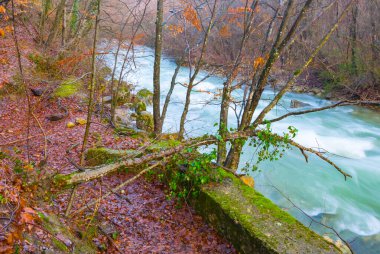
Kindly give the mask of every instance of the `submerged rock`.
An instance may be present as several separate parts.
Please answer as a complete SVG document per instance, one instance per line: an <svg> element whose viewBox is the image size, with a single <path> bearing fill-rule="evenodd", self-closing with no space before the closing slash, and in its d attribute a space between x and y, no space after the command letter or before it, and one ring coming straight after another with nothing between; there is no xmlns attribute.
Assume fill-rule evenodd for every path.
<svg viewBox="0 0 380 254"><path fill-rule="evenodd" d="M299 108L311 106L310 104L303 102L302 102L298 100L291 100L291 102L290 107L293 108Z"/></svg>

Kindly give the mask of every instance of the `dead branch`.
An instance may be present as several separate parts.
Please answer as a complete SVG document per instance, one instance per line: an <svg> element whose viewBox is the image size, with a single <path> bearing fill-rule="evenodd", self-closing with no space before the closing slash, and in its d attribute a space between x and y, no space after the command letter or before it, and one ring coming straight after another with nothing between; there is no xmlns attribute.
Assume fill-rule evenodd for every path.
<svg viewBox="0 0 380 254"><path fill-rule="evenodd" d="M305 158L308 163L308 157L305 156L305 151L312 153L318 156L318 157L326 162L332 166L337 170L344 176L345 180L347 180L347 177L352 178L352 176L344 171L338 166L336 164L326 157L320 152L314 150L310 148L308 148L297 143L292 140L288 140L291 145L300 149ZM283 137L277 136L281 139Z"/></svg>
<svg viewBox="0 0 380 254"><path fill-rule="evenodd" d="M380 105L380 102L372 101L340 101L340 102L327 106L319 108L316 108L308 110L292 112L289 113L284 115L277 118L272 119L266 122L268 122L273 123L284 119L285 118L292 116L301 115L316 112L322 111L333 108L346 106L361 105Z"/></svg>
<svg viewBox="0 0 380 254"><path fill-rule="evenodd" d="M18 143L27 141L28 140L32 139L36 137L42 136L45 134L39 134L37 135L29 136L29 137L21 139L8 142L9 143L0 144L0 147L8 146L13 145Z"/></svg>

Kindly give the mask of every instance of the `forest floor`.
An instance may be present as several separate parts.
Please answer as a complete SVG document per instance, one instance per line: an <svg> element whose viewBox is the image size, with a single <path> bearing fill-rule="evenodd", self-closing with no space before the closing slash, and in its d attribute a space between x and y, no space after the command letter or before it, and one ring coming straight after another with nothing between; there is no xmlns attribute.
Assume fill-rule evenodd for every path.
<svg viewBox="0 0 380 254"><path fill-rule="evenodd" d="M46 134L46 138L35 119L31 118L29 147L30 163L27 162L27 143L25 139L27 131L27 117L26 98L18 97L4 97L0 99L0 151L13 159L3 158L0 162L0 193L12 193L13 197L7 198L21 204L18 215L13 216L15 227L22 227L23 217L32 209L30 213L57 214L62 218L62 222L74 230L81 230L107 222L113 225L118 233L108 251L112 252L118 250L123 253L234 253L234 249L211 228L189 207L185 205L179 208L173 200L168 200L165 194L165 186L153 179L142 178L125 187L121 192L130 202L114 194L103 200L98 205L98 216L92 220L93 212L92 208L69 219L63 219L70 195L70 190L66 190L50 193L39 184L33 186L33 182L42 182L45 177L58 173L67 173L77 170L67 159L67 151L73 146L82 142L85 125L79 125L73 128L66 128L67 122L78 117L85 118L86 108L74 98L62 100L62 105L68 109L69 113L68 117L60 121L51 122L44 117L60 111L56 103L45 100L40 101L38 97L31 97L34 108L34 114L41 124ZM73 212L129 178L131 174L119 173L94 182L83 184L78 188L72 210ZM140 140L116 136L113 130L95 119L91 127L91 137L89 143L89 147L99 146L100 141L104 146L116 149L135 149L142 145ZM48 246L37 246L27 241L21 242L22 249L39 252L44 248L48 248L50 236L37 227L30 227ZM14 211L16 207L11 208L4 203L0 216L5 218L0 222L0 226L4 226L7 218L11 219L9 211ZM109 240L105 236L98 235L92 240L99 246ZM15 230L10 223L0 234L6 242L7 238L7 231L11 232ZM45 137L47 141L47 162L41 163L45 156ZM80 153L79 145L70 152L75 155ZM19 171L15 170L19 160L24 167ZM34 224L39 221L30 218ZM24 228L28 227L27 223Z"/></svg>
<svg viewBox="0 0 380 254"><path fill-rule="evenodd" d="M69 150L73 160L79 161L80 148L85 129L85 125L78 125L72 128L67 128L67 123L79 117L86 119L87 108L80 98L76 97L62 99L60 104L68 110L68 116L59 121L51 122L45 117L60 111L57 101L43 97L35 97L30 94L32 114L28 114L26 95L2 94L0 98L0 253L14 253L18 250L22 253L40 253L46 251L57 251L54 241L59 240L69 249L73 248L73 243L62 234L54 235L43 228L42 221L45 216L57 215L60 221L74 236L81 232L90 236L93 244L107 253L235 253L233 247L223 239L195 213L191 207L184 205L180 207L166 196L166 187L154 178L140 178L121 190L122 195L113 194L97 203L95 207L90 207L84 211L68 218L64 217L71 191L51 189L46 183L46 179L58 173L67 173L77 170L67 159ZM91 133L88 147L103 146L115 149L135 149L144 144L142 140L116 135L111 127L95 118L91 126ZM83 184L78 187L71 211L74 212L132 176L130 173L118 173L93 182ZM0 40L1 57L7 60L0 65L0 89L9 82L17 69L17 65L12 37L9 36ZM25 33L19 40L24 57L32 50L29 45L33 45L31 38ZM97 230L99 225L107 225L113 228L114 232L111 237L101 230ZM32 241L28 238L24 238L25 234L33 235L38 241ZM30 66L28 60L23 57L23 66ZM99 211L94 215L95 208ZM31 82L28 86L33 87Z"/></svg>

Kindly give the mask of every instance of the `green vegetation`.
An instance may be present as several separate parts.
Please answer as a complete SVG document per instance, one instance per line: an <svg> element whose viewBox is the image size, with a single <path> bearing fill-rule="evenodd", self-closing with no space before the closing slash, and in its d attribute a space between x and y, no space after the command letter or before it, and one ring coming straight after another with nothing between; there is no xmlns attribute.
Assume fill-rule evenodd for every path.
<svg viewBox="0 0 380 254"><path fill-rule="evenodd" d="M33 62L35 66L35 72L39 74L44 74L51 78L55 77L60 73L59 66L56 59L52 57L48 56L44 56L40 54L36 53L32 54L29 54L28 59Z"/></svg>
<svg viewBox="0 0 380 254"><path fill-rule="evenodd" d="M152 132L153 130L153 116L148 112L144 111L142 112L137 114L136 119L136 124L137 128L148 132Z"/></svg>
<svg viewBox="0 0 380 254"><path fill-rule="evenodd" d="M150 90L146 89L142 89L138 91L136 95L138 99L148 105L151 105L152 103L153 98L153 94Z"/></svg>
<svg viewBox="0 0 380 254"><path fill-rule="evenodd" d="M56 97L64 98L69 97L73 95L78 92L79 89L81 88L82 84L78 79L72 78L68 78L60 84L58 88L55 90L54 95Z"/></svg>
<svg viewBox="0 0 380 254"><path fill-rule="evenodd" d="M159 179L167 184L169 188L168 197L176 199L180 203L189 201L190 199L198 196L201 186L211 182L215 182L219 181L219 175L217 169L211 164L216 158L216 150L211 151L213 152L200 154L194 149L189 148L185 150L183 154L174 155L169 164L166 166L164 171L158 174Z"/></svg>

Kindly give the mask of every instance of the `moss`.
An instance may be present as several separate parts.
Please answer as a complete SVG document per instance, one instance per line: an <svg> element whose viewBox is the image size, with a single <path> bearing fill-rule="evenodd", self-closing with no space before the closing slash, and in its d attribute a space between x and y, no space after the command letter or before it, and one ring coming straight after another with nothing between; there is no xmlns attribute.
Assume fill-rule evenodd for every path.
<svg viewBox="0 0 380 254"><path fill-rule="evenodd" d="M161 140L159 141L154 143L146 148L146 151L149 152L157 152L163 150L161 149L165 149L177 146L181 143L177 140Z"/></svg>
<svg viewBox="0 0 380 254"><path fill-rule="evenodd" d="M150 90L146 89L142 89L138 91L136 95L138 99L148 105L151 105L152 103L153 98L153 94Z"/></svg>
<svg viewBox="0 0 380 254"><path fill-rule="evenodd" d="M304 226L289 214L284 211L262 195L243 183L236 177L232 174L223 170L219 169L218 172L223 180L221 183L215 183L202 187L200 198L195 201L195 206L200 213L223 235L232 242L239 252L244 253L280 253L284 252L295 253L339 253L336 247L326 242L323 238Z"/></svg>
<svg viewBox="0 0 380 254"><path fill-rule="evenodd" d="M69 252L69 250L65 244L58 240L54 238L52 238L52 241L55 247L56 247L60 250L65 252Z"/></svg>
<svg viewBox="0 0 380 254"><path fill-rule="evenodd" d="M62 174L57 174L59 175L55 175L53 179L53 182L56 187L69 187L71 186L67 185L67 182L71 179L72 175L73 174L66 174L68 175Z"/></svg>
<svg viewBox="0 0 380 254"><path fill-rule="evenodd" d="M115 128L115 133L119 135L131 136L134 135L138 134L138 133L135 129L126 127L120 127L116 129Z"/></svg>
<svg viewBox="0 0 380 254"><path fill-rule="evenodd" d="M24 87L22 81L21 75L19 74L15 74L12 78L13 82L5 82L1 85L0 86L0 95L11 95L9 94L18 95L24 93Z"/></svg>
<svg viewBox="0 0 380 254"><path fill-rule="evenodd" d="M135 103L134 108L137 114L141 114L139 113L146 111L147 107L145 103L140 101L140 102Z"/></svg>
<svg viewBox="0 0 380 254"><path fill-rule="evenodd" d="M148 112L141 112L141 113L137 115L136 119L136 123L137 127L138 128L145 131L150 132L154 131L153 130L154 125L153 116Z"/></svg>
<svg viewBox="0 0 380 254"><path fill-rule="evenodd" d="M70 240L73 244L73 253L96 253L95 248L91 245L89 241L82 240L73 235L70 230L66 225L62 224L60 220L57 216L50 214L51 215L44 214L42 217L42 227L46 230L51 234L57 236L59 235L66 239ZM61 241L55 238L52 238L52 243L57 249L55 253L59 250L67 253L71 253L66 245Z"/></svg>
<svg viewBox="0 0 380 254"><path fill-rule="evenodd" d="M90 240L98 236L98 229L96 225L90 225L87 229L85 233L82 235L84 235L86 239ZM96 224L96 222L92 222L95 224Z"/></svg>
<svg viewBox="0 0 380 254"><path fill-rule="evenodd" d="M53 95L56 97L64 98L69 97L75 94L79 89L82 85L78 80L73 78L69 78L61 83L60 85L55 91Z"/></svg>
<svg viewBox="0 0 380 254"><path fill-rule="evenodd" d="M139 152L135 150L115 150L106 148L102 147L104 148L92 148L87 150L85 158L86 158L87 164L87 165L92 166L96 166L98 165L111 163L116 161L124 157L133 157L139 154Z"/></svg>
<svg viewBox="0 0 380 254"><path fill-rule="evenodd" d="M57 59L54 58L46 55L34 54L29 54L28 58L31 61L35 64L35 73L40 74L45 74L49 76L50 77L54 77L59 76L60 70L59 66L57 63Z"/></svg>
<svg viewBox="0 0 380 254"><path fill-rule="evenodd" d="M270 211L271 215L289 224L293 224L299 222L289 214L285 212L276 205L269 200L260 193L257 192L252 188L246 185L242 184L240 180L230 173L223 170L218 171L223 175L223 177L231 179L233 181L234 185L238 187L240 191L244 194L244 197L254 204L260 211L264 213Z"/></svg>

